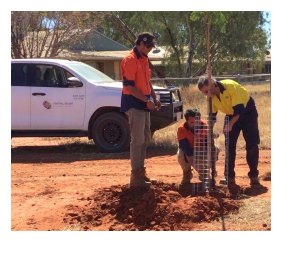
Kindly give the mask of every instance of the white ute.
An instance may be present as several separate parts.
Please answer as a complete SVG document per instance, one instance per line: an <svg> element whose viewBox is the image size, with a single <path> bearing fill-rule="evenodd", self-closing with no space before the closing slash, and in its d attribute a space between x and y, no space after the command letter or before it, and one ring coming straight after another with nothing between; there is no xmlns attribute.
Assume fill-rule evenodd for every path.
<svg viewBox="0 0 287 257"><path fill-rule="evenodd" d="M12 137L43 137L54 136L69 137L86 136L94 141L99 150L106 152L118 152L127 150L129 146L129 128L127 118L120 110L122 83L115 81L106 75L94 68L84 63L75 61L55 59L12 59L11 64L11 82L12 86L11 133ZM162 103L162 107L160 111L151 113L151 129L153 132L169 125L177 121L182 118L182 103L178 88L168 89L155 87L156 94L160 94L160 100Z"/></svg>

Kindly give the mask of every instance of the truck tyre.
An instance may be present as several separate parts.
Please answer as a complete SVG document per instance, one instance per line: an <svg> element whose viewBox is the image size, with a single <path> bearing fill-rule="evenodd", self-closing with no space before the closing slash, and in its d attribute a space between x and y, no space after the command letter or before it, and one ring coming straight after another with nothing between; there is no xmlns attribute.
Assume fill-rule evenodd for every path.
<svg viewBox="0 0 287 257"><path fill-rule="evenodd" d="M129 147L130 141L130 137L128 120L125 118L123 114L112 112L108 113L105 113L98 117L94 122L92 128L92 137L98 149L103 152L113 153L127 151Z"/></svg>

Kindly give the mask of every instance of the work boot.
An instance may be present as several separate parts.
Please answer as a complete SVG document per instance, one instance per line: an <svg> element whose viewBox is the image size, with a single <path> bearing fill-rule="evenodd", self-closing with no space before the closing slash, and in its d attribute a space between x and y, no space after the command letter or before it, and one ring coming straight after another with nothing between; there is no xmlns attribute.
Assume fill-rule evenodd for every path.
<svg viewBox="0 0 287 257"><path fill-rule="evenodd" d="M259 179L258 177L253 177L251 178L250 179L250 185L259 185L260 184Z"/></svg>
<svg viewBox="0 0 287 257"><path fill-rule="evenodd" d="M192 174L191 170L186 170L184 171L183 172L183 177L181 182L180 185L183 185L190 184L190 180L192 179Z"/></svg>
<svg viewBox="0 0 287 257"><path fill-rule="evenodd" d="M143 169L143 173L144 179L145 181L153 183L157 182L157 180L153 178L149 178L146 171L146 167L141 168Z"/></svg>
<svg viewBox="0 0 287 257"><path fill-rule="evenodd" d="M141 169L137 170L132 170L131 172L130 183L130 187L133 188L139 187L143 188L150 187L151 183L145 180L144 177L143 170Z"/></svg>

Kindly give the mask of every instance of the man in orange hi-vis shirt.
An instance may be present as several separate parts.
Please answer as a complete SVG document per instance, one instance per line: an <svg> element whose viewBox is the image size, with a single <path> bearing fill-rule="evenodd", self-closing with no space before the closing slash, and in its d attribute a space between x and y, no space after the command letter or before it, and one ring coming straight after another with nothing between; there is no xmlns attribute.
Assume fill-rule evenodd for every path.
<svg viewBox="0 0 287 257"><path fill-rule="evenodd" d="M138 35L135 46L121 62L121 71L123 83L123 86L121 102L121 111L125 113L128 117L129 122L131 139L130 144L131 175L130 180L130 187L149 187L151 183L151 179L147 176L144 164L146 156L146 149L151 139L150 120L150 111L161 107L160 103L157 99L150 80L151 75L151 71L149 67L148 54L155 45L154 36L147 32L145 32Z"/></svg>

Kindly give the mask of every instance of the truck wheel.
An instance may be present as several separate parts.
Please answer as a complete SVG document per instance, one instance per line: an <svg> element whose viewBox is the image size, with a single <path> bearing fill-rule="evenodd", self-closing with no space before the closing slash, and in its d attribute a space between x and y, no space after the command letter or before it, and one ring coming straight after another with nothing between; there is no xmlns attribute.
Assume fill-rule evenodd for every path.
<svg viewBox="0 0 287 257"><path fill-rule="evenodd" d="M103 114L96 119L93 124L92 129L92 134L93 140L98 148L100 150L104 152L111 152L109 153L118 152L122 152L128 150L130 141L130 137L128 121L122 114L118 113L111 112Z"/></svg>

